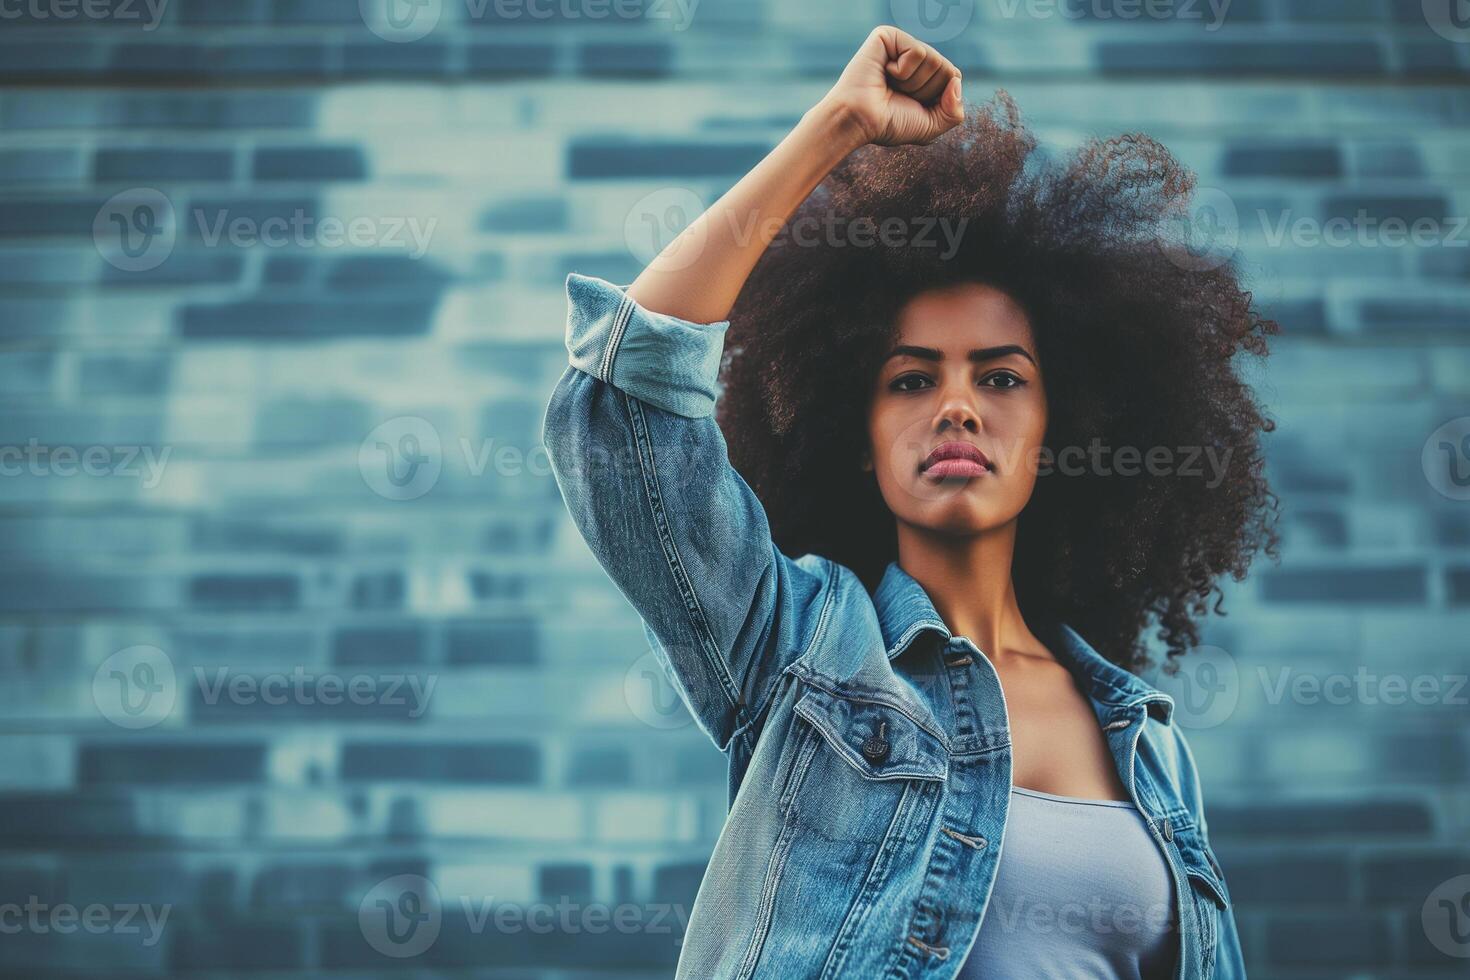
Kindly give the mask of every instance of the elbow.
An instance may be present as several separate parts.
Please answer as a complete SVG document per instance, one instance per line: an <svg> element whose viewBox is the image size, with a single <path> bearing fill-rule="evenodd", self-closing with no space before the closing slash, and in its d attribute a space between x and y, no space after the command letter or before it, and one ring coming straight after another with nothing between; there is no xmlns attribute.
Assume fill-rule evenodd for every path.
<svg viewBox="0 0 1470 980"><path fill-rule="evenodd" d="M574 367L568 366L551 394L541 422L541 438L552 473L569 507L599 486L607 484L628 437L621 410L610 400L616 398L613 388Z"/></svg>
<svg viewBox="0 0 1470 980"><path fill-rule="evenodd" d="M578 399L574 390L576 370L569 366L564 372L551 394L542 417L540 437L546 452L554 478L564 487L564 475L573 469L567 464L576 457L579 439L577 433L579 426L585 427L585 418L578 419Z"/></svg>

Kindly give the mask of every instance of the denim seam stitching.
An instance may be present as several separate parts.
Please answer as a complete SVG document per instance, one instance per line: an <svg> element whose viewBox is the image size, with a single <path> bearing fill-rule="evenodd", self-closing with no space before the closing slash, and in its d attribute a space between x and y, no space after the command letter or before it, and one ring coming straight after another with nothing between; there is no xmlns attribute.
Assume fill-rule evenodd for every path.
<svg viewBox="0 0 1470 980"><path fill-rule="evenodd" d="M634 301L624 292L618 309L615 314L602 359L602 378L607 384L612 384L612 372L614 361L624 333L634 310Z"/></svg>
<svg viewBox="0 0 1470 980"><path fill-rule="evenodd" d="M786 814L805 779L822 739L821 734L813 728L807 733L793 762L792 770L783 786L777 802L779 812Z"/></svg>
<svg viewBox="0 0 1470 980"><path fill-rule="evenodd" d="M724 659L720 654L672 535L658 482L657 468L654 464L652 442L647 433L647 423L638 400L624 392L624 402L629 415L647 496L665 555L666 563L674 577L685 603L685 611L700 641L701 650L718 677L729 708L739 717L739 694Z"/></svg>
<svg viewBox="0 0 1470 980"><path fill-rule="evenodd" d="M855 938L875 907L874 901L888 880L898 849L898 828L907 824L919 805L913 799L924 790L906 783L898 806L854 902L838 931L838 937L820 975L821 980L840 976Z"/></svg>
<svg viewBox="0 0 1470 980"><path fill-rule="evenodd" d="M789 812L783 822L782 830L769 862L760 902L756 911L756 924L752 934L751 942L737 975L737 980L751 980L768 935L775 902L775 894L795 837L793 821Z"/></svg>

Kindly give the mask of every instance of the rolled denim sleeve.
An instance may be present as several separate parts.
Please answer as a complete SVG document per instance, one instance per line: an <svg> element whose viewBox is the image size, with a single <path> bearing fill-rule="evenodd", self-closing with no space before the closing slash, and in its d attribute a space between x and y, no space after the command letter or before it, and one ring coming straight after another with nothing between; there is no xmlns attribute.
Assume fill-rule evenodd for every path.
<svg viewBox="0 0 1470 980"><path fill-rule="evenodd" d="M600 564L641 616L657 657L698 723L723 751L738 739L751 750L763 711L785 668L805 649L808 617L802 614L824 587L826 562L810 556L794 562L774 546L762 504L729 462L726 444L713 416L726 322L699 324L646 310L613 283L575 274L568 278L567 367L551 396L542 424L552 470L575 524Z"/></svg>
<svg viewBox="0 0 1470 980"><path fill-rule="evenodd" d="M700 418L713 415L717 394L717 378L728 320L703 325L644 310L622 289L599 279L572 273L566 283L569 306L566 342L571 366L617 388L650 405L685 417Z"/></svg>

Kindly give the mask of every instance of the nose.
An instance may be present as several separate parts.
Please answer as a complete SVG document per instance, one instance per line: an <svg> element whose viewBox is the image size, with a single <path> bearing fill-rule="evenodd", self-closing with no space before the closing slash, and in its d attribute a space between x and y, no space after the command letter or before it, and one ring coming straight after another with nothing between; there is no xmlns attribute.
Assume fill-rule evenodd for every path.
<svg viewBox="0 0 1470 980"><path fill-rule="evenodd" d="M943 433L952 429L961 429L970 433L978 433L981 428L981 419L967 389L963 394L956 392L946 395L936 413L934 423L936 433Z"/></svg>

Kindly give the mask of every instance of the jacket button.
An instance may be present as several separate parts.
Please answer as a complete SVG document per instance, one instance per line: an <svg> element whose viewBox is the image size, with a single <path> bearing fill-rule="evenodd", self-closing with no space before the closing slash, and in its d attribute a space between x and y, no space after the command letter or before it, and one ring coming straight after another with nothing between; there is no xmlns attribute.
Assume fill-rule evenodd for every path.
<svg viewBox="0 0 1470 980"><path fill-rule="evenodd" d="M1162 833L1166 841L1172 842L1174 838L1173 828L1170 819L1165 817L1162 822Z"/></svg>
<svg viewBox="0 0 1470 980"><path fill-rule="evenodd" d="M869 736L863 741L861 748L862 754L870 763L877 764L882 762L889 756L890 746L885 736L886 732L886 722L882 722L880 726L879 732Z"/></svg>

